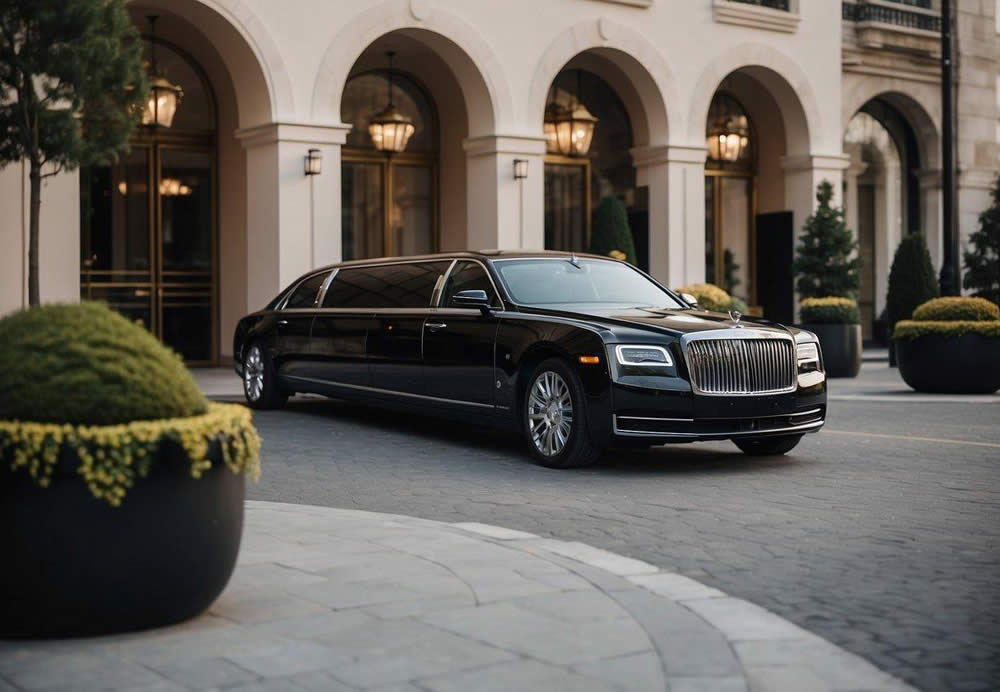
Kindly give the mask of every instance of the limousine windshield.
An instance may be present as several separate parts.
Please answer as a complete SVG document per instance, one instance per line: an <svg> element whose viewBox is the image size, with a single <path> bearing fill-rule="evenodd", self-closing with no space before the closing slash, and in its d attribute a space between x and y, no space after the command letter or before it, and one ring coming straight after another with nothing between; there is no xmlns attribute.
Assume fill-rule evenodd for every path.
<svg viewBox="0 0 1000 692"><path fill-rule="evenodd" d="M535 307L546 307L590 305L616 307L688 308L683 303L639 272L624 263L584 258L524 259L495 260L494 264L509 294L516 304Z"/></svg>

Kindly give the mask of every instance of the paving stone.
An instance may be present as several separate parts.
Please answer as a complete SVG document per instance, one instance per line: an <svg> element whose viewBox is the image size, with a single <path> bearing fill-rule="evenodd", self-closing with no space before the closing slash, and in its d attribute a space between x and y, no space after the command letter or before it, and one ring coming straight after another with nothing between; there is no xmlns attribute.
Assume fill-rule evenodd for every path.
<svg viewBox="0 0 1000 692"><path fill-rule="evenodd" d="M537 692L541 690L572 690L576 692L602 692L619 689L603 681L573 673L562 668L544 664L536 661L518 660L445 677L431 678L420 681L420 686L432 692L467 692L471 690L478 692Z"/></svg>
<svg viewBox="0 0 1000 692"><path fill-rule="evenodd" d="M629 692L646 692L666 689L667 685L661 660L655 652L647 652L573 665L573 670L589 677L600 679L611 685Z"/></svg>
<svg viewBox="0 0 1000 692"><path fill-rule="evenodd" d="M670 692L748 692L747 684L742 677L671 677L669 688Z"/></svg>
<svg viewBox="0 0 1000 692"><path fill-rule="evenodd" d="M574 591L512 600L512 604L527 611L543 613L553 618L571 623L596 620L612 620L630 617L628 612L605 593L591 589L586 591Z"/></svg>
<svg viewBox="0 0 1000 692"><path fill-rule="evenodd" d="M698 598L711 598L725 596L723 592L712 588L692 579L676 573L657 573L659 574L633 576L628 578L632 583L676 601Z"/></svg>
<svg viewBox="0 0 1000 692"><path fill-rule="evenodd" d="M538 538L535 534L474 522L460 522L452 525L460 529L499 540L512 540Z"/></svg>
<svg viewBox="0 0 1000 692"><path fill-rule="evenodd" d="M792 690L799 692L831 692L832 688L828 687L809 667L784 665L782 666L746 666L745 671L748 679L750 692L785 692Z"/></svg>
<svg viewBox="0 0 1000 692"><path fill-rule="evenodd" d="M289 676L300 673L316 671L332 667L347 659L344 655L329 648L311 642L287 640L244 647L239 651L227 655L229 660L247 670L260 676L270 677Z"/></svg>
<svg viewBox="0 0 1000 692"><path fill-rule="evenodd" d="M153 667L156 672L173 681L192 689L204 689L216 687L225 687L248 681L255 680L257 676L245 669L233 663L222 658L208 658L210 659L191 660L180 663L167 664Z"/></svg>
<svg viewBox="0 0 1000 692"><path fill-rule="evenodd" d="M625 577L643 574L649 574L658 572L659 568L644 562L612 553L578 542L553 541L545 539L540 539L532 542L538 547L616 575Z"/></svg>

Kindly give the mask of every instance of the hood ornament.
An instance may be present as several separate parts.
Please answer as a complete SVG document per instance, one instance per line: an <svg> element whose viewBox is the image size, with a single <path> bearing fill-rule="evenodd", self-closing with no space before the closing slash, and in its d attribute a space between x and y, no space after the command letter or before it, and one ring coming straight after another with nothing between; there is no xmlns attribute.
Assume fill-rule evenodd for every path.
<svg viewBox="0 0 1000 692"><path fill-rule="evenodd" d="M735 310L737 311L729 311L728 313L734 324L729 328L743 328L743 326L740 322L742 315L741 311Z"/></svg>

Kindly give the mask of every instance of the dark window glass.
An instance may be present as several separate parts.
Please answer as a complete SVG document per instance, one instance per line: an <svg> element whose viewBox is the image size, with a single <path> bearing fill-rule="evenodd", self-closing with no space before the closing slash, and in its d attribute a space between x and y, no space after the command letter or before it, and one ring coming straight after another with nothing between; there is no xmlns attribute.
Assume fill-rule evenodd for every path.
<svg viewBox="0 0 1000 692"><path fill-rule="evenodd" d="M290 296L284 307L287 309L292 308L310 308L314 307L319 291L329 272L323 272L314 275L306 279L298 285Z"/></svg>
<svg viewBox="0 0 1000 692"><path fill-rule="evenodd" d="M324 302L324 307L333 308L413 308L428 307L437 281L447 268L449 262L427 262L342 269L338 272L328 289Z"/></svg>
<svg viewBox="0 0 1000 692"><path fill-rule="evenodd" d="M482 266L476 262L462 261L457 263L449 278L441 304L446 307L450 305L451 298L459 292L465 290L484 290L490 298L490 304L495 307L499 305L497 295L489 278Z"/></svg>

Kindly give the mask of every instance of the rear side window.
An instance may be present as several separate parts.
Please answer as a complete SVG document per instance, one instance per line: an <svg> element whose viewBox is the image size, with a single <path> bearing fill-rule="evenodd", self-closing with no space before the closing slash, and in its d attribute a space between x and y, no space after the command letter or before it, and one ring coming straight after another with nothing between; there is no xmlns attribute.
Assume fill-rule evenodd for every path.
<svg viewBox="0 0 1000 692"><path fill-rule="evenodd" d="M499 301L492 283L483 267L476 262L468 261L459 261L449 276L448 281L443 293L442 306L448 307L454 295L461 291L468 290L484 290L490 298L490 306L499 307Z"/></svg>
<svg viewBox="0 0 1000 692"><path fill-rule="evenodd" d="M319 291L330 272L322 272L309 277L300 283L292 292L284 306L285 309L300 308L311 308L315 306Z"/></svg>
<svg viewBox="0 0 1000 692"><path fill-rule="evenodd" d="M447 269L449 262L420 262L391 265L345 268L339 271L328 288L323 306L327 308L428 308L437 281Z"/></svg>

